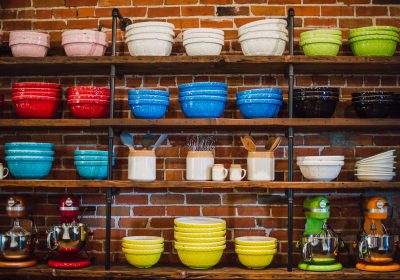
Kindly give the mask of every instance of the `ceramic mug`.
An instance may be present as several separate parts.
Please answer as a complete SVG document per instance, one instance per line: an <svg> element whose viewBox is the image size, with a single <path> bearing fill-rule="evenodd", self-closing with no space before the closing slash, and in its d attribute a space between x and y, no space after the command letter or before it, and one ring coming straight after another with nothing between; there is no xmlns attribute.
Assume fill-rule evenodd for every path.
<svg viewBox="0 0 400 280"><path fill-rule="evenodd" d="M128 160L128 179L135 181L154 181L156 178L156 158L154 150L135 150L131 149L129 153Z"/></svg>
<svg viewBox="0 0 400 280"><path fill-rule="evenodd" d="M275 167L274 152L259 151L254 152L249 152L247 159L247 176L248 180L253 181L273 181L275 178Z"/></svg>
<svg viewBox="0 0 400 280"><path fill-rule="evenodd" d="M8 168L4 167L2 163L0 163L0 180L1 180L7 177L9 173L9 172Z"/></svg>
<svg viewBox="0 0 400 280"><path fill-rule="evenodd" d="M215 164L212 168L212 180L215 181L224 181L228 174L228 170L225 168L224 168L223 164Z"/></svg>
<svg viewBox="0 0 400 280"><path fill-rule="evenodd" d="M231 164L229 171L229 180L232 181L240 181L245 177L247 172L246 171L245 169L242 169L240 164Z"/></svg>
<svg viewBox="0 0 400 280"><path fill-rule="evenodd" d="M189 151L186 160L186 179L190 181L204 181L211 180L211 171L214 164L214 157L212 151Z"/></svg>

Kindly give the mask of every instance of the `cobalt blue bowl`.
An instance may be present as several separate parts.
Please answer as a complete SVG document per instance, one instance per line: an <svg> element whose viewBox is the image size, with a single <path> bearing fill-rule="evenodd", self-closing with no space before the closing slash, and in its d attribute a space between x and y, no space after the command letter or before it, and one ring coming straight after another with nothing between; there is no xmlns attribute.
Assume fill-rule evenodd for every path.
<svg viewBox="0 0 400 280"><path fill-rule="evenodd" d="M132 114L137 118L140 119L158 119L163 118L166 112L169 102L168 100L152 99L139 99L137 100L129 100L128 103L131 109Z"/></svg>
<svg viewBox="0 0 400 280"><path fill-rule="evenodd" d="M79 155L102 156L108 156L108 151L94 150L75 150L74 153L74 155Z"/></svg>
<svg viewBox="0 0 400 280"><path fill-rule="evenodd" d="M272 118L276 117L280 109L282 102L281 100L271 99L243 99L237 101L237 106L238 104L241 114L246 118Z"/></svg>
<svg viewBox="0 0 400 280"><path fill-rule="evenodd" d="M246 96L250 94L277 94L282 95L282 90L277 88L261 88L259 89L255 89L242 91L237 93L237 97L240 98L238 97Z"/></svg>
<svg viewBox="0 0 400 280"><path fill-rule="evenodd" d="M226 90L194 90L192 91L184 91L179 94L179 97L193 96L202 95L208 95L221 96L226 97L228 93Z"/></svg>
<svg viewBox="0 0 400 280"><path fill-rule="evenodd" d="M5 148L8 150L12 149L15 150L53 150L54 148L54 144L49 143L45 143L25 142L13 142L11 143L7 143L5 144Z"/></svg>
<svg viewBox="0 0 400 280"><path fill-rule="evenodd" d="M6 156L5 159L10 172L15 178L22 179L41 179L47 176L52 168L52 164L54 160L54 157L29 157L21 158L23 157Z"/></svg>
<svg viewBox="0 0 400 280"><path fill-rule="evenodd" d="M245 95L237 96L237 100L246 99L273 99L282 100L283 98L284 97L280 94L266 93L260 93L256 94L249 94Z"/></svg>
<svg viewBox="0 0 400 280"><path fill-rule="evenodd" d="M227 85L226 83L218 82L195 82L193 83L184 84L179 86L178 87L179 91L181 92L185 91L200 90L226 90L228 86Z"/></svg>
<svg viewBox="0 0 400 280"><path fill-rule="evenodd" d="M169 96L169 92L168 91L156 90L151 90L143 89L141 90L129 90L128 92L128 96L139 95L143 95L147 94L151 95L155 95L168 97Z"/></svg>
<svg viewBox="0 0 400 280"><path fill-rule="evenodd" d="M5 150L5 154L8 156L54 156L55 152L51 150Z"/></svg>
<svg viewBox="0 0 400 280"><path fill-rule="evenodd" d="M201 96L189 96L180 98L179 101L181 105L182 110L186 118L216 118L221 117L224 111L226 101L227 101L226 97L216 96L203 95Z"/></svg>

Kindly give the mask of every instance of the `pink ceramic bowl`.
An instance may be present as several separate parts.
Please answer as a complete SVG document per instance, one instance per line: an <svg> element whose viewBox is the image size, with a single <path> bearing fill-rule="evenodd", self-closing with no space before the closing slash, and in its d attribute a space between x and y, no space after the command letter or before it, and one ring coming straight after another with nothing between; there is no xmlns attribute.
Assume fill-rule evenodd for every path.
<svg viewBox="0 0 400 280"><path fill-rule="evenodd" d="M16 44L14 45L10 45L12 53L14 57L44 57L46 56L49 48L41 45L33 44Z"/></svg>
<svg viewBox="0 0 400 280"><path fill-rule="evenodd" d="M75 43L71 43L63 45L65 52L67 56L104 56L104 55L106 51L106 46L96 43L89 43L85 42L77 43L79 42Z"/></svg>
<svg viewBox="0 0 400 280"><path fill-rule="evenodd" d="M101 31L87 30L67 30L69 31L64 31L62 34L62 41L66 43L77 42L91 42L102 43L107 42L107 35L106 33Z"/></svg>
<svg viewBox="0 0 400 280"><path fill-rule="evenodd" d="M22 44L37 45L43 46L48 48L50 47L50 43L45 41L33 39L29 39L30 38L26 39L16 39L12 41L9 42L9 45L10 47L14 45Z"/></svg>
<svg viewBox="0 0 400 280"><path fill-rule="evenodd" d="M9 37L9 41L10 43L17 40L25 40L38 41L45 42L49 47L50 41L50 35L45 33L30 31L11 31Z"/></svg>

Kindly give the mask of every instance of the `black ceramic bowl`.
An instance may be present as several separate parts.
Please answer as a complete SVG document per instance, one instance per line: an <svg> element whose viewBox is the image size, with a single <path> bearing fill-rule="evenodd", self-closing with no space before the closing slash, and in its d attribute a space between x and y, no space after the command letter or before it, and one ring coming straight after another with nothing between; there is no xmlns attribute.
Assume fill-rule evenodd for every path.
<svg viewBox="0 0 400 280"><path fill-rule="evenodd" d="M385 95L367 95L363 96L355 97L352 98L352 102L359 101L369 101L384 100L393 101L395 98L394 94L389 94Z"/></svg>
<svg viewBox="0 0 400 280"><path fill-rule="evenodd" d="M393 106L394 102L393 100L378 100L374 101L358 101L352 102L352 104L355 110L358 117L363 118L386 118L389 114Z"/></svg>
<svg viewBox="0 0 400 280"><path fill-rule="evenodd" d="M294 89L293 95L294 97L309 96L328 96L339 97L339 89L337 88L322 87L320 88L302 88Z"/></svg>
<svg viewBox="0 0 400 280"><path fill-rule="evenodd" d="M367 91L363 92L353 92L352 95L353 98L365 97L372 96L391 95L395 94L393 92L377 91Z"/></svg>
<svg viewBox="0 0 400 280"><path fill-rule="evenodd" d="M293 99L293 112L296 117L305 118L330 118L334 113L338 100L338 98L334 97L319 96L315 97L299 97Z"/></svg>

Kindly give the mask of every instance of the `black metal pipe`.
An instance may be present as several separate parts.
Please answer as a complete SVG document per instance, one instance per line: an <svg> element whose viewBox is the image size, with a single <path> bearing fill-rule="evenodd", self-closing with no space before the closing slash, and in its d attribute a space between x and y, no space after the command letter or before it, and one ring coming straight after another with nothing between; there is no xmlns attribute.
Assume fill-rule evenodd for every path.
<svg viewBox="0 0 400 280"><path fill-rule="evenodd" d="M288 262L287 269L289 272L292 271L293 265L293 189L289 188L287 192L288 202ZM289 127L288 130L288 181L291 182L293 181L293 156L294 136L293 127ZM293 118L293 98L294 76L294 64L289 64L288 73L288 104L289 118ZM294 9L290 8L288 11L289 38L289 55L293 56L294 52Z"/></svg>

